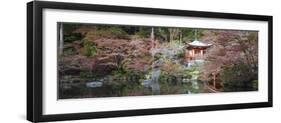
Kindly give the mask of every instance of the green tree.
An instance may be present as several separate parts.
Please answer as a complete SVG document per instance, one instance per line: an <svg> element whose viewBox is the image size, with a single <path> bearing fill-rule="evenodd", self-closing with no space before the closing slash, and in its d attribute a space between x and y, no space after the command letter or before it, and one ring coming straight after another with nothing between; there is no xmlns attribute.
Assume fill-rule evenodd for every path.
<svg viewBox="0 0 281 123"><path fill-rule="evenodd" d="M151 27L140 27L138 32L136 34L143 38L149 38L151 33Z"/></svg>

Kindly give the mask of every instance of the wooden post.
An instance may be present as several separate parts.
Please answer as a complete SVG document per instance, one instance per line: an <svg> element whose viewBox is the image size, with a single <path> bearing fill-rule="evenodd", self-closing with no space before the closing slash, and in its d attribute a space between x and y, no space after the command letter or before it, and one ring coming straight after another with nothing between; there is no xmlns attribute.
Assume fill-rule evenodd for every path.
<svg viewBox="0 0 281 123"><path fill-rule="evenodd" d="M203 49L200 50L201 58L202 60L203 58Z"/></svg>
<svg viewBox="0 0 281 123"><path fill-rule="evenodd" d="M186 49L184 50L185 54L184 57L184 61L187 62L189 60L187 60L189 53L190 52Z"/></svg>
<svg viewBox="0 0 281 123"><path fill-rule="evenodd" d="M193 48L192 50L192 58L194 58L195 54L195 50Z"/></svg>

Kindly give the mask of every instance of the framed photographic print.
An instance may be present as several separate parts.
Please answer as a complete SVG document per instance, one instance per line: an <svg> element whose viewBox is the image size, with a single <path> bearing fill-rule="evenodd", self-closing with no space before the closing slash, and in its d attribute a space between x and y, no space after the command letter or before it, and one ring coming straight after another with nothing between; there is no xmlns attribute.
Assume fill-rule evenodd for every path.
<svg viewBox="0 0 281 123"><path fill-rule="evenodd" d="M36 1L27 4L27 104L27 120L36 122L115 117L161 114L249 108L272 107L272 16L193 11L147 8L71 3Z"/></svg>

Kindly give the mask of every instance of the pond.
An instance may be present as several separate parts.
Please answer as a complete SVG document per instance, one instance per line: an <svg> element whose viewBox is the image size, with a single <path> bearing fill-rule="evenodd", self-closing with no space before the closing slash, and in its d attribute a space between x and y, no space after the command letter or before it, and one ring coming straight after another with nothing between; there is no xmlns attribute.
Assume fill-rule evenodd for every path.
<svg viewBox="0 0 281 123"><path fill-rule="evenodd" d="M173 80L159 81L159 92L155 93L153 89L153 86L146 84L147 80L138 79L136 80L124 80L121 79L117 80L107 81L99 82L101 81L94 82L90 82L75 84L68 84L67 88L60 86L60 93L59 98L61 99L82 98L88 98L107 97L136 96L157 95L183 94L189 94L202 93L206 92L205 87L206 86L204 82L197 80L188 80L184 79L180 80ZM92 83L92 85L90 84L88 83Z"/></svg>

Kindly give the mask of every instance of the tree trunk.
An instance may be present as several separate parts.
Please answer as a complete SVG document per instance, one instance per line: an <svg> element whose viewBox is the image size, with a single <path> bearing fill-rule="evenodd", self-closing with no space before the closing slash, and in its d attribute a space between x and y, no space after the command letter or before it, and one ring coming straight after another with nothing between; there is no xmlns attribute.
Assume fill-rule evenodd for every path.
<svg viewBox="0 0 281 123"><path fill-rule="evenodd" d="M183 32L181 32L181 41L183 44Z"/></svg>
<svg viewBox="0 0 281 123"><path fill-rule="evenodd" d="M152 27L151 30L151 39L153 42L154 38L154 27Z"/></svg>
<svg viewBox="0 0 281 123"><path fill-rule="evenodd" d="M150 36L152 44L152 48L156 47L155 46L154 37L154 27L152 27L151 30L151 36Z"/></svg>
<svg viewBox="0 0 281 123"><path fill-rule="evenodd" d="M213 80L214 78L213 85L215 89L216 87L216 74L213 74Z"/></svg>
<svg viewBox="0 0 281 123"><path fill-rule="evenodd" d="M168 29L169 33L169 39L170 37L169 41L170 43L173 39L173 33L172 29Z"/></svg>
<svg viewBox="0 0 281 123"><path fill-rule="evenodd" d="M181 45L183 42L183 34L181 30L180 32L179 36L180 34L179 40Z"/></svg>
<svg viewBox="0 0 281 123"><path fill-rule="evenodd" d="M63 25L61 22L59 25L59 55L62 55L63 53L64 42L63 39Z"/></svg>
<svg viewBox="0 0 281 123"><path fill-rule="evenodd" d="M181 40L181 33L180 31L178 37L179 43L180 45L182 41Z"/></svg>

